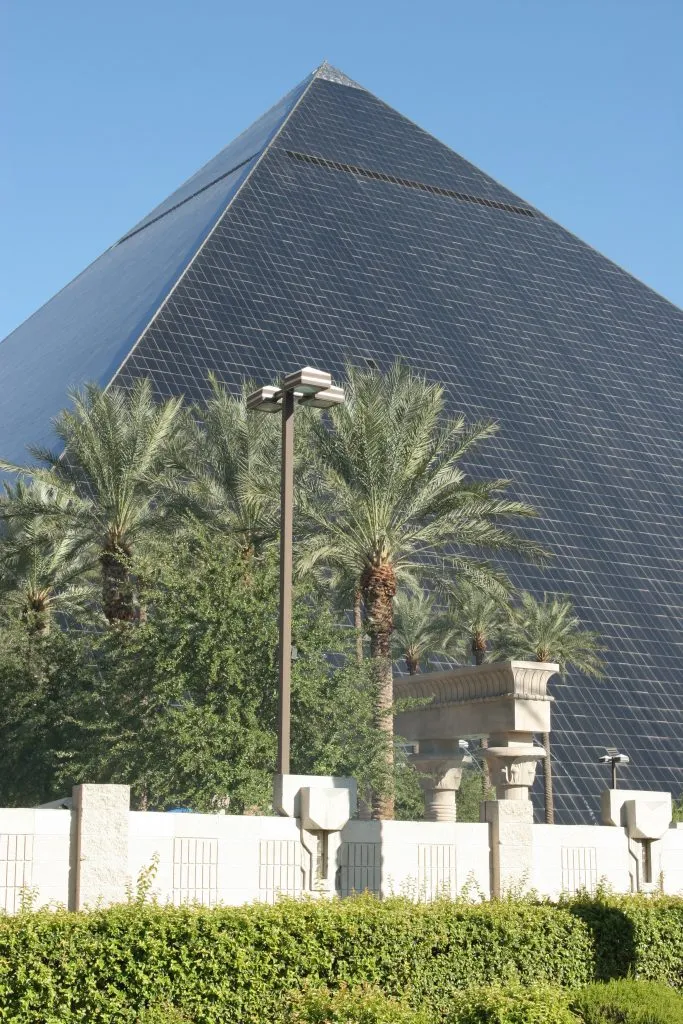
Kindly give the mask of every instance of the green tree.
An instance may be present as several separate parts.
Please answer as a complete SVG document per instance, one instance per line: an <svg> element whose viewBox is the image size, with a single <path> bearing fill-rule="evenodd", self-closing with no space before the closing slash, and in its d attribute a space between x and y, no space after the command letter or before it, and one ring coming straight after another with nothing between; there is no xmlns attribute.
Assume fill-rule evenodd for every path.
<svg viewBox="0 0 683 1024"><path fill-rule="evenodd" d="M36 515L29 519L3 518L3 508L31 502L48 504L53 502L63 508L66 501L41 482L30 486L20 480L15 487L5 483L5 494L0 500L0 594L6 611L16 610L31 634L44 635L50 630L55 614L81 615L93 593L86 576L92 567L92 561L73 535L63 534L55 518Z"/></svg>
<svg viewBox="0 0 683 1024"><path fill-rule="evenodd" d="M422 662L431 655L444 652L449 646L452 629L450 618L443 609L438 607L434 598L419 592L415 595L398 592L394 601L394 622L393 645L395 657L404 657L410 676L420 672Z"/></svg>
<svg viewBox="0 0 683 1024"><path fill-rule="evenodd" d="M472 657L476 665L482 664L490 655L491 644L497 641L509 613L509 606L498 597L484 591L463 579L450 591L451 630L449 647L454 656L461 658L468 662Z"/></svg>
<svg viewBox="0 0 683 1024"><path fill-rule="evenodd" d="M135 630L110 630L56 635L49 647L49 680L60 680L61 705L41 697L33 727L37 743L49 745L44 754L53 774L47 797L62 794L76 781L131 783L135 806L141 809L181 804L202 811L214 810L230 798L230 811L269 810L276 753L278 560L271 551L254 559L247 579L240 546L214 533L199 532L177 539L171 547L158 542L134 565L145 576L149 605L148 620ZM350 632L338 624L330 608L300 588L296 595L293 633L298 653L293 669L292 771L308 774L356 774L362 789L379 784L385 763L383 738L373 723L374 699L366 670L356 667Z"/></svg>
<svg viewBox="0 0 683 1024"><path fill-rule="evenodd" d="M506 657L558 663L562 674L572 667L586 675L598 678L603 675L602 647L597 633L585 629L574 609L571 599L565 596L544 594L541 602L528 592L522 592L518 606L514 608L501 636L500 653ZM550 734L546 733L543 738L546 755L544 761L545 805L546 823L554 823L554 812Z"/></svg>
<svg viewBox="0 0 683 1024"><path fill-rule="evenodd" d="M186 418L184 437L176 445L177 466L184 478L189 507L201 520L233 538L247 560L260 552L265 544L277 536L279 528L279 507L280 417L275 415L257 415L247 411L246 398L252 388L246 381L239 396L232 395L214 376L210 375L211 396L205 404L190 410Z"/></svg>
<svg viewBox="0 0 683 1024"><path fill-rule="evenodd" d="M511 615L502 632L500 649L505 656L547 662L558 662L562 674L572 667L587 675L600 678L603 674L604 663L601 654L604 649L596 632L585 629L573 606L571 599L565 596L545 593L541 602L528 592L521 592L519 606L514 607Z"/></svg>
<svg viewBox="0 0 683 1024"><path fill-rule="evenodd" d="M349 367L345 404L310 427L320 469L320 483L313 494L303 495L302 510L312 534L302 551L303 569L324 563L357 580L364 603L378 694L377 723L386 732L389 757L393 749L393 690L391 644L393 628L393 601L400 583L409 582L415 590L429 576L464 576L497 593L504 592L504 577L470 555L466 550L512 550L525 554L538 554L538 546L516 534L506 524L532 514L532 508L507 496L506 480L468 480L460 461L497 432L491 421L466 425L463 417L446 417L443 390L397 363L386 375ZM379 793L373 810L376 817L392 817L392 795Z"/></svg>
<svg viewBox="0 0 683 1024"><path fill-rule="evenodd" d="M92 384L70 394L74 410L63 410L55 420L54 430L63 447L63 452L34 447L28 449L39 465L22 467L0 460L0 468L17 472L45 486L43 490L15 492L14 501L3 506L4 517L31 520L34 516L53 520L66 536L72 536L96 555L100 569L103 610L109 622L130 622L135 618L136 588L129 566L137 546L171 521L170 506L164 498L164 479L169 471L169 444L175 439L180 422L181 398L174 398L160 404L154 402L150 381L140 380L129 393L115 387L105 391Z"/></svg>
<svg viewBox="0 0 683 1024"><path fill-rule="evenodd" d="M0 618L0 801L3 806L32 806L64 794L59 792L56 783L64 741L61 724L64 713L65 695L62 688L65 682L60 671L62 664L68 664L68 658L62 650L65 635L57 628L48 633L28 631L17 606L11 604Z"/></svg>

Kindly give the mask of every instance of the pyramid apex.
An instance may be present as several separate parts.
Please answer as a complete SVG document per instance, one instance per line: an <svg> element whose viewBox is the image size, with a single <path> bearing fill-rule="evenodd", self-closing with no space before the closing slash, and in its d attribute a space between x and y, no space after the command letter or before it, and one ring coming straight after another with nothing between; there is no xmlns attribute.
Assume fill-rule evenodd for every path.
<svg viewBox="0 0 683 1024"><path fill-rule="evenodd" d="M316 69L314 73L314 77L319 78L352 88L363 89L363 87L347 76L341 71L324 60Z"/></svg>

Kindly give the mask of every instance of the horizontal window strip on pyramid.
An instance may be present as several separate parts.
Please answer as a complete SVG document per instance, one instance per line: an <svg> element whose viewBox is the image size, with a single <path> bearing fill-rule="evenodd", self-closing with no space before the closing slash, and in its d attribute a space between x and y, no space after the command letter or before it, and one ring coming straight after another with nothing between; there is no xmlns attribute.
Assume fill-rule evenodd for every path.
<svg viewBox="0 0 683 1024"><path fill-rule="evenodd" d="M423 191L433 194L504 211L518 215L533 217L534 213L529 209L445 188L395 176L349 164L339 162L295 151L285 150L286 155L293 159L334 170L346 172L361 177L373 180L377 180Z"/></svg>

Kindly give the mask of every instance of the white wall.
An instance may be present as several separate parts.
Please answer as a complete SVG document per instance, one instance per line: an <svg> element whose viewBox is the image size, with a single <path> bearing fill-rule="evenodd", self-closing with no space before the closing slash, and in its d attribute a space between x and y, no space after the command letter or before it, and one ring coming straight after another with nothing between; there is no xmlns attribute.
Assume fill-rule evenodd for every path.
<svg viewBox="0 0 683 1024"><path fill-rule="evenodd" d="M492 890L489 824L349 821L340 833L331 833L327 846L329 865L324 869L324 844L318 835L301 831L296 818L130 812L106 817L116 843L107 841L106 857L92 844L85 850L85 838L106 812L107 798L124 787L91 787L102 792L102 800L84 800L72 810L40 809L0 809L0 909L11 913L19 909L23 891L33 895L33 906L94 904L100 895L114 900L158 859L158 868L150 890L161 902L237 905L253 901L273 902L279 895L319 894L324 890L344 896L367 890L380 896L406 895L419 900L468 893L472 898L488 897ZM666 893L683 893L683 828L671 828L649 847L651 884L644 877L643 844L628 837L622 827L531 825L530 872L523 886L552 898L605 884L616 892L663 887ZM90 887L76 884L88 868ZM508 859L521 855L514 843L508 850ZM102 878L109 888L95 893Z"/></svg>
<svg viewBox="0 0 683 1024"><path fill-rule="evenodd" d="M622 828L603 826L570 826L537 824L533 826L533 869L529 887L555 899L563 893L572 894L584 889L593 892L600 883L606 885L618 892L629 892L631 887L629 868L628 840Z"/></svg>
<svg viewBox="0 0 683 1024"><path fill-rule="evenodd" d="M294 896L318 890L315 874L316 838L301 832L295 819L288 818L130 812L129 871L132 879L151 865L156 854L160 862L151 890L161 901L239 904L255 900L272 901L280 894ZM343 896L366 890L379 895L402 894L428 900L439 895L457 896L465 889L475 896L490 892L488 834L486 824L465 824L350 821L342 831L340 848L331 850L336 891Z"/></svg>
<svg viewBox="0 0 683 1024"><path fill-rule="evenodd" d="M413 894L420 899L430 899L440 896L457 896L465 890L471 892L473 897L480 892L488 896L490 889L488 828L486 824L419 822L382 822L382 895L399 894Z"/></svg>
<svg viewBox="0 0 683 1024"><path fill-rule="evenodd" d="M73 879L70 860L70 850L75 847L73 812L68 810L20 809L0 809L0 909L12 913L19 909L22 893L32 894L35 907L60 904L69 907L73 902Z"/></svg>
<svg viewBox="0 0 683 1024"><path fill-rule="evenodd" d="M255 900L273 901L278 894L297 896L303 893L310 868L310 859L301 845L298 825L294 818L147 812L130 812L129 869L132 880L151 865L156 854L160 860L151 890L161 900L178 904L196 901L205 905L220 903L236 905Z"/></svg>
<svg viewBox="0 0 683 1024"><path fill-rule="evenodd" d="M658 851L660 859L658 867L661 872L661 877L664 892L671 894L683 894L683 825L679 824L677 828L670 828L660 842Z"/></svg>

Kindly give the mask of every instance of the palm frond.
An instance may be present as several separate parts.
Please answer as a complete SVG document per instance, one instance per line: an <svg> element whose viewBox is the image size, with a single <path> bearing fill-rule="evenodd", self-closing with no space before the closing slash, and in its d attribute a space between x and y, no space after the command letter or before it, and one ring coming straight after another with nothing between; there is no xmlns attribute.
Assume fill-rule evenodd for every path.
<svg viewBox="0 0 683 1024"><path fill-rule="evenodd" d="M538 600L531 593L523 592L501 637L500 650L507 657L544 661L558 662L563 673L571 666L589 676L602 677L604 669L604 663L601 655L604 650L597 633L584 628L569 597L544 593L542 600Z"/></svg>

